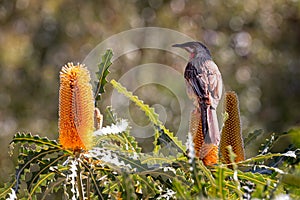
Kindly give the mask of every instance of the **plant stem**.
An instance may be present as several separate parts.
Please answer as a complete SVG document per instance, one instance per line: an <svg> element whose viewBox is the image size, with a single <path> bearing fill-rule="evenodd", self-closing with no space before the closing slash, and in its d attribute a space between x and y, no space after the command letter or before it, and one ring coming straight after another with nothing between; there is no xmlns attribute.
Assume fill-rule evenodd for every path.
<svg viewBox="0 0 300 200"><path fill-rule="evenodd" d="M77 167L77 183L78 187L79 197L80 200L84 200L84 196L82 182L81 173L80 162L78 162Z"/></svg>

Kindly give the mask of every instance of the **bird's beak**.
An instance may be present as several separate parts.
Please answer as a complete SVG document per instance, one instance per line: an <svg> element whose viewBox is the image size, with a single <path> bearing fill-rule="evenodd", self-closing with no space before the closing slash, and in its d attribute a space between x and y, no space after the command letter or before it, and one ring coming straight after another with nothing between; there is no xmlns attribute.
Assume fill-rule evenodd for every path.
<svg viewBox="0 0 300 200"><path fill-rule="evenodd" d="M174 47L184 48L184 43L182 44L175 44L171 46Z"/></svg>
<svg viewBox="0 0 300 200"><path fill-rule="evenodd" d="M172 45L172 47L178 47L186 50L187 52L192 53L193 53L193 49L191 45L191 42L185 42L187 43L177 44Z"/></svg>

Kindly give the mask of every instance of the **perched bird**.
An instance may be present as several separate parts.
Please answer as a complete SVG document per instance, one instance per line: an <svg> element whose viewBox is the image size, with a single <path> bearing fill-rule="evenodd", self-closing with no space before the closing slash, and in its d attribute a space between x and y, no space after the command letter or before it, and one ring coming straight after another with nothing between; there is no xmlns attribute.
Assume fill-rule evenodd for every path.
<svg viewBox="0 0 300 200"><path fill-rule="evenodd" d="M222 95L223 86L221 74L217 66L212 59L209 49L203 44L199 42L185 42L187 43L173 45L173 47L177 47L185 49L190 55L189 61L185 69L184 76L187 86L187 93L190 98L194 100L195 109L191 114L191 121L190 130L194 138L196 155L202 159L210 152L211 148L214 148L215 157L217 157L217 151L220 140L220 134L217 117L216 110L217 107ZM208 165L216 163L217 162L217 158L213 158L216 160ZM198 117L199 121L195 122ZM197 153L197 147L198 149L198 156Z"/></svg>

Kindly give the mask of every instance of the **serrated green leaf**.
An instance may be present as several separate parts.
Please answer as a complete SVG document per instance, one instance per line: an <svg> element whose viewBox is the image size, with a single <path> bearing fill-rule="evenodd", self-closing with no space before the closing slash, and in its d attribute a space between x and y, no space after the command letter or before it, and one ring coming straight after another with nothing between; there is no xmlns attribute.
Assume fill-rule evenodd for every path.
<svg viewBox="0 0 300 200"><path fill-rule="evenodd" d="M49 173L49 169L51 166L55 166L59 163L57 162L60 161L62 162L62 159L67 156L69 155L64 154L60 156L56 158L56 157L53 158L48 160L48 162L43 164L39 165L40 169L35 175L36 176L32 177L31 182L28 188L30 188L31 189L33 184L42 174L46 174Z"/></svg>
<svg viewBox="0 0 300 200"><path fill-rule="evenodd" d="M49 154L60 151L62 150L58 149L54 148L56 149L43 150L39 152L35 152L29 153L29 155L24 157L20 155L18 159L22 159L24 162L23 164L19 164L19 165L16 169L16 183L14 188L19 189L19 185L22 185L22 181L24 184L26 181L26 188L30 188L32 186L31 185L36 178L35 178L34 174L40 174L42 171L39 170L37 173L32 174L32 173L30 170L30 166L32 166L34 164L39 165L39 166L42 170L45 164L46 166L48 163L49 162L53 160L53 159L46 162L41 162L43 159L43 157ZM65 154L61 152L63 155L64 156L68 156L68 154ZM25 180L25 178L29 178L29 180Z"/></svg>
<svg viewBox="0 0 300 200"><path fill-rule="evenodd" d="M173 187L172 189L176 192L176 197L177 195L178 199L192 199L190 193L190 191L188 187L183 187L186 185L182 185L182 182L177 180L178 179L174 179L172 183Z"/></svg>
<svg viewBox="0 0 300 200"><path fill-rule="evenodd" d="M253 133L249 133L245 139L244 137L244 147L246 147L248 145L260 135L263 133L263 130L261 129L257 130L256 129Z"/></svg>
<svg viewBox="0 0 300 200"><path fill-rule="evenodd" d="M240 165L246 164L253 163L261 161L265 161L272 158L277 157L290 157L295 158L296 154L296 151L290 151L286 153L268 153L264 155L260 154L254 157L247 159L243 161L238 162L237 164Z"/></svg>
<svg viewBox="0 0 300 200"><path fill-rule="evenodd" d="M96 143L98 147L104 147L111 150L118 150L123 151L129 153L139 153L141 152L141 148L139 147L137 142L133 136L130 136L128 132L122 132L124 133L116 134L111 134L101 135L96 137L97 141Z"/></svg>
<svg viewBox="0 0 300 200"><path fill-rule="evenodd" d="M111 167L110 168L120 172L126 171L127 172L140 172L149 170L148 166L146 164L142 164L140 160L139 159L139 154L135 153L131 154L121 151L117 150L112 150L105 148L101 148L97 147L90 150L90 155L94 158L100 160L107 165Z"/></svg>
<svg viewBox="0 0 300 200"><path fill-rule="evenodd" d="M117 134L97 135L97 144L103 143L103 141L109 140L113 141L120 142L120 146L119 144L118 146L125 150L138 153L141 152L141 148L138 146L138 142L136 141L134 137L129 134L129 130L128 132L127 130ZM118 118L116 114L112 109L111 107L107 107L106 110L106 115L113 124L119 124L117 123L123 120L119 118Z"/></svg>
<svg viewBox="0 0 300 200"><path fill-rule="evenodd" d="M226 185L225 178L225 172L223 167L217 167L216 170L216 174L215 172L216 178L216 183L218 191L218 196L219 194L220 199L224 199L226 194L225 193L225 183Z"/></svg>
<svg viewBox="0 0 300 200"><path fill-rule="evenodd" d="M40 187L43 186L47 186L48 184L49 179L50 181L54 179L55 173L53 172L51 172L47 174L41 174L39 179L37 183L34 186L30 193L31 196L35 193L43 192L42 191Z"/></svg>
<svg viewBox="0 0 300 200"><path fill-rule="evenodd" d="M126 91L128 90L119 83L114 80L110 80L112 81L110 82L117 91L125 96L135 103L141 110L145 112L146 115L150 120L153 124L159 124L158 115L157 113L156 115L154 108L149 107L149 105L145 104L142 100L138 99L138 97L133 95L132 92Z"/></svg>
<svg viewBox="0 0 300 200"><path fill-rule="evenodd" d="M209 180L211 185L215 187L216 187L216 182L210 170L204 165L202 161L199 160L198 164L197 162L197 167L199 167L199 168L208 179Z"/></svg>
<svg viewBox="0 0 300 200"><path fill-rule="evenodd" d="M5 197L9 192L10 194L11 190L15 184L16 182L16 180L15 180L11 183L4 183L4 187L2 188L0 188L0 199L5 199Z"/></svg>
<svg viewBox="0 0 300 200"><path fill-rule="evenodd" d="M132 179L132 177L133 175L125 173L123 173L122 176L122 188L123 186L122 195L121 194L122 198L123 199L137 199L136 193L135 192L134 183Z"/></svg>
<svg viewBox="0 0 300 200"><path fill-rule="evenodd" d="M62 185L65 180L65 178L61 178L59 179L54 182L52 182L48 185L47 186L44 192L43 191L43 195L41 199L45 199L47 195L53 192L55 193L59 191L58 190L62 189Z"/></svg>
<svg viewBox="0 0 300 200"><path fill-rule="evenodd" d="M48 150L48 148L55 148L62 149L62 147L54 140L50 140L47 138L46 137L42 138L36 135L34 136L30 133L20 133L20 132L14 135L12 142L11 140L11 144L14 143L19 143L23 145L26 144L33 144L38 146L42 148L40 149ZM33 149L29 146L26 148L31 150L36 151L36 149ZM39 148L38 150L40 150ZM68 150L67 152L69 152Z"/></svg>
<svg viewBox="0 0 300 200"><path fill-rule="evenodd" d="M120 136L124 139L125 143L125 146L123 146L123 149L127 151L130 150L128 151L133 151L137 153L140 153L141 151L141 147L138 146L138 143L133 136L129 135L129 131L128 133L127 131L120 134Z"/></svg>
<svg viewBox="0 0 300 200"><path fill-rule="evenodd" d="M134 174L132 177L135 182L135 185L137 193L142 194L142 199L149 198L155 198L153 197L157 194L159 194L159 190L156 187L157 183L155 182L151 176L147 176Z"/></svg>
<svg viewBox="0 0 300 200"><path fill-rule="evenodd" d="M96 88L94 96L95 100L96 101L100 100L100 95L104 93L105 92L104 87L107 82L106 77L109 73L109 70L108 70L112 63L111 61L113 54L112 50L110 49L108 49L102 57L100 64L98 66L99 71L96 73L98 80L96 83Z"/></svg>
<svg viewBox="0 0 300 200"><path fill-rule="evenodd" d="M175 156L164 156L163 154L147 153L140 153L140 158L139 158L142 164L147 164L149 168L155 169L156 168L167 166L171 164L177 160Z"/></svg>
<svg viewBox="0 0 300 200"><path fill-rule="evenodd" d="M161 121L159 126L153 126L159 131L160 135L157 140L166 145L170 145L173 146L180 152L184 154L185 154L186 150L186 148L182 143L182 142L178 140L178 138L174 136L173 132L171 132L166 128L162 125Z"/></svg>
<svg viewBox="0 0 300 200"><path fill-rule="evenodd" d="M158 129L155 129L154 138L153 144L154 146L153 152L156 153L158 153L160 151L161 147L161 145L159 145L159 141L158 140L160 136L160 133Z"/></svg>
<svg viewBox="0 0 300 200"><path fill-rule="evenodd" d="M186 148L182 143L182 142L178 140L178 138L174 136L172 132L171 132L167 129L165 127L159 120L158 115L155 111L154 108L149 107L149 105L145 104L142 100L138 99L138 97L132 94L132 92L127 91L125 87L124 87L119 83L114 80L111 80L111 83L115 89L117 89L118 92L124 95L137 105L146 115L153 124L154 125L154 129L158 129L159 133L162 134L176 145L174 146L183 152L181 153L185 153L186 152Z"/></svg>
<svg viewBox="0 0 300 200"><path fill-rule="evenodd" d="M106 120L107 120L109 124L114 124L116 123L118 119L117 115L111 106L107 106L105 110L106 115L104 116L106 116Z"/></svg>
<svg viewBox="0 0 300 200"><path fill-rule="evenodd" d="M263 185L269 185L270 189L274 189L276 181L277 180L273 179L269 176L260 174L261 173L244 172L238 170L237 173L238 178L242 180L245 180L250 181L256 184ZM224 169L226 174L232 176L233 176L233 171L232 171L228 169Z"/></svg>

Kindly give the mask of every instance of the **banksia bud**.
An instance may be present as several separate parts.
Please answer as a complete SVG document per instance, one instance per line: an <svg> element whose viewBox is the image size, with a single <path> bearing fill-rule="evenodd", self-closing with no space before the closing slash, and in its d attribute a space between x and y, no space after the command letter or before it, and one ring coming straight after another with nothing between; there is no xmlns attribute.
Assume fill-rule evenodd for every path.
<svg viewBox="0 0 300 200"><path fill-rule="evenodd" d="M196 108L191 112L190 121L190 125L189 130L192 135L194 144L195 156L201 159L206 166L210 166L217 163L218 159L218 146L217 146L213 144L206 144L204 141L204 136L202 126L201 114L198 108Z"/></svg>
<svg viewBox="0 0 300 200"><path fill-rule="evenodd" d="M103 115L101 114L99 109L95 107L94 114L94 126L96 130L101 129L102 127L103 119Z"/></svg>
<svg viewBox="0 0 300 200"><path fill-rule="evenodd" d="M92 87L90 83L90 76L89 72L86 67L80 64L74 66L73 63L68 63L67 65L63 66L60 75L59 105L59 140L61 145L66 149L79 150L79 149L88 150L92 147L94 126L94 101L93 96Z"/></svg>
<svg viewBox="0 0 300 200"><path fill-rule="evenodd" d="M196 157L200 157L200 154L201 148L204 142L204 136L202 132L202 125L201 116L199 111L200 110L196 108L191 112L190 121L190 125L189 130L192 136L194 144L195 155Z"/></svg>
<svg viewBox="0 0 300 200"><path fill-rule="evenodd" d="M228 145L232 146L232 150L236 155L235 162L239 162L240 161L245 160L244 146L242 137L241 126L240 118L239 105L238 98L236 94L237 93L230 91L232 92L226 92L225 97L225 110L227 114L228 112L228 117L223 126L222 131L220 145L220 154L222 158L222 160L226 163L231 163L230 158L229 152L227 148Z"/></svg>

